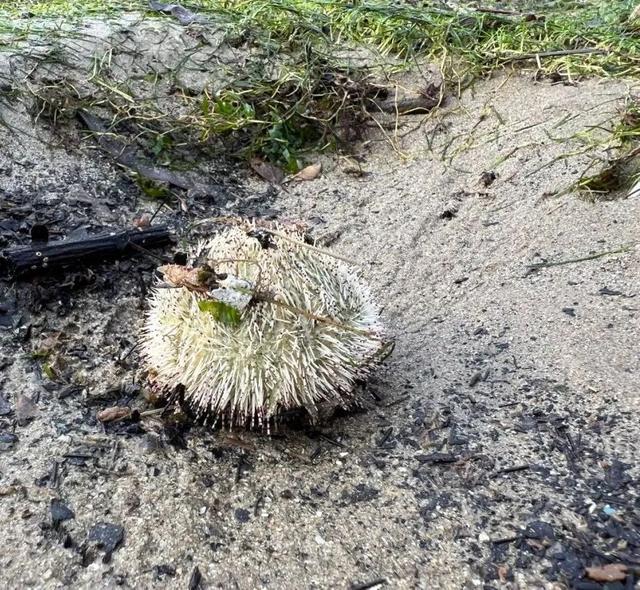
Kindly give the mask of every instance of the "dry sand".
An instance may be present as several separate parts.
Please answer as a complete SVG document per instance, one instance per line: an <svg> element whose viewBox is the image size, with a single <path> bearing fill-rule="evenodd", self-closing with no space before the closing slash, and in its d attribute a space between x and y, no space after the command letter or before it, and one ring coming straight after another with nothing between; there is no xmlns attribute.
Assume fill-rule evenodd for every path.
<svg viewBox="0 0 640 590"><path fill-rule="evenodd" d="M157 420L105 430L95 419L95 411L121 402L140 404L136 354L120 365L115 361L135 340L142 321L139 275L148 282L154 263L123 263L78 285L3 283L6 327L0 333L0 411L0 585L4 588L189 588L201 573L201 588L353 588L378 581L388 588L578 588L586 567L608 561L640 565L640 509L638 487L640 328L640 197L591 203L572 194L551 195L576 180L590 159L586 156L558 157L582 149L574 134L611 116L627 89L623 83L588 81L562 86L514 75L485 81L428 119L402 120L394 150L379 132L360 148L364 176L353 176L354 162L338 156L325 158L323 177L280 191L270 203L285 217L306 220L336 251L358 261L383 306L385 320L397 339L396 349L369 385L372 401L363 411L336 418L316 431L283 431L279 436L167 429ZM82 225L128 224L139 209L154 209L106 158L86 144L57 147L1 131L0 184L4 222L19 237L20 225L68 211L52 224L63 233ZM31 354L49 334L63 330L61 349L78 388L52 386ZM254 196L272 194L256 179L236 182L226 208L238 212ZM577 259L626 247L626 252L532 271L529 264ZM36 398L36 417L15 424L22 395ZM195 199L188 215L197 220L226 203ZM53 526L51 499L59 499L75 516ZM112 552L95 546L100 532L104 544L120 542ZM13 112L15 124L26 126L29 120ZM70 516L55 503L57 516Z"/></svg>

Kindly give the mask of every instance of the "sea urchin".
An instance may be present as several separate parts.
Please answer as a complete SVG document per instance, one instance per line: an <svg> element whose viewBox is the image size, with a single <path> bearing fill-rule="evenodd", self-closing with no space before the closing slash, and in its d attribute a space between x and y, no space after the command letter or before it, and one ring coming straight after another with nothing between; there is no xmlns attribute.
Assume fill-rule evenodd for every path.
<svg viewBox="0 0 640 590"><path fill-rule="evenodd" d="M370 293L349 264L329 253L305 242L305 235L298 229L241 222L231 225L210 239L199 243L190 252L188 265L183 267L172 265L159 268L164 275L164 284L157 285L152 295L141 342L142 352L153 384L166 394L180 387L184 392L184 400L198 416L246 424L268 424L271 418L291 409L304 408L314 417L318 405L325 403L341 406L352 404L354 387L380 358L385 345L378 312Z"/></svg>

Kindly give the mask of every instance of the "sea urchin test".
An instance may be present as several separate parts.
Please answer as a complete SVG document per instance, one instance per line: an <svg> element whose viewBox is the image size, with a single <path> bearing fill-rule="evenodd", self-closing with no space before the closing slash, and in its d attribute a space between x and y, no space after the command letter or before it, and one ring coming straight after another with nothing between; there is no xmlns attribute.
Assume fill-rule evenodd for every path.
<svg viewBox="0 0 640 590"><path fill-rule="evenodd" d="M141 342L142 351L153 385L166 395L179 388L184 391L184 400L199 417L218 419L233 423L267 425L271 419L288 410L303 408L313 417L321 404L348 407L354 400L354 388L381 358L387 348L379 318L379 313L369 290L351 266L338 257L305 241L305 236L298 228L238 222L192 248L187 266L170 265L159 267L164 279L154 288Z"/></svg>

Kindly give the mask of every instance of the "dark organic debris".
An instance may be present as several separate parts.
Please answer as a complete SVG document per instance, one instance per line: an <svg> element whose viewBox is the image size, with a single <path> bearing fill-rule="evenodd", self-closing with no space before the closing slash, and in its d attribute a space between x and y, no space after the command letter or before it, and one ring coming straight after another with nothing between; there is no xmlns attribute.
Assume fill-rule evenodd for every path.
<svg viewBox="0 0 640 590"><path fill-rule="evenodd" d="M474 387L482 378L482 372L477 372L473 374L469 381L469 387Z"/></svg>
<svg viewBox="0 0 640 590"><path fill-rule="evenodd" d="M8 298L4 293L0 298L0 328L8 328L15 327L16 315L16 311L15 298ZM2 411L4 400L1 396L0 399L0 416ZM0 361L0 370L2 367L3 361ZM0 268L1 270L2 262L0 258Z"/></svg>
<svg viewBox="0 0 640 590"><path fill-rule="evenodd" d="M614 490L620 490L628 486L632 481L631 476L626 472L631 466L613 458L609 464L605 466L605 473L606 481L609 487Z"/></svg>
<svg viewBox="0 0 640 590"><path fill-rule="evenodd" d="M454 463L460 460L460 457L449 453L442 453L437 452L429 454L418 454L413 457L420 463L441 464Z"/></svg>
<svg viewBox="0 0 640 590"><path fill-rule="evenodd" d="M481 174L480 178L480 182L484 187L488 187L497 179L497 175L495 172L491 171L485 171Z"/></svg>
<svg viewBox="0 0 640 590"><path fill-rule="evenodd" d="M239 457L238 463L237 465L235 478L236 484L241 480L245 473L251 471L252 467L251 463L248 461L246 452L242 452Z"/></svg>
<svg viewBox="0 0 640 590"><path fill-rule="evenodd" d="M493 545L501 545L511 543L515 541L517 541L521 539L521 537L516 535L510 535L510 536L498 538L499 539L492 540Z"/></svg>
<svg viewBox="0 0 640 590"><path fill-rule="evenodd" d="M387 580L384 578L379 578L377 579L363 583L356 583L351 585L351 590L369 590L387 584Z"/></svg>
<svg viewBox="0 0 640 590"><path fill-rule="evenodd" d="M46 225L40 224L34 224L31 228L30 236L31 235L32 242L38 242L45 243L49 241L49 231Z"/></svg>
<svg viewBox="0 0 640 590"><path fill-rule="evenodd" d="M362 483L355 486L353 491L350 493L345 490L342 495L343 499L344 499L351 503L367 502L372 500L380 494L380 490Z"/></svg>
<svg viewBox="0 0 640 590"><path fill-rule="evenodd" d="M11 449L18 440L18 438L15 434L7 432L0 432L0 451L6 451Z"/></svg>
<svg viewBox="0 0 640 590"><path fill-rule="evenodd" d="M393 427L389 427L384 430L376 442L376 447L389 448L393 448L395 445L393 441L389 442L389 440L392 436L393 432Z"/></svg>
<svg viewBox="0 0 640 590"><path fill-rule="evenodd" d="M195 566L190 577L188 588L190 590L198 590L201 586L202 579L202 575L198 567L199 566Z"/></svg>
<svg viewBox="0 0 640 590"><path fill-rule="evenodd" d="M61 500L54 498L51 501L50 510L52 523L55 529L61 522L75 518L75 513L65 504Z"/></svg>
<svg viewBox="0 0 640 590"><path fill-rule="evenodd" d="M178 4L163 3L155 0L149 0L149 7L154 10L170 14L176 18L182 25L189 25L193 23L205 23L208 21L202 16L194 13Z"/></svg>
<svg viewBox="0 0 640 590"><path fill-rule="evenodd" d="M53 460L49 469L45 474L35 480L35 484L39 487L48 487L53 489L57 487L59 482L59 464L57 460Z"/></svg>
<svg viewBox="0 0 640 590"><path fill-rule="evenodd" d="M447 221L451 220L455 218L458 212L458 208L453 205L448 207L443 211L439 214L440 219L447 220Z"/></svg>
<svg viewBox="0 0 640 590"><path fill-rule="evenodd" d="M91 264L102 259L134 254L141 249L161 247L171 243L172 239L168 229L163 226L157 226L146 229L120 230L114 230L74 240L62 240L43 245L20 246L7 249L0 253L0 261L4 260L13 276L21 276L29 274L47 272L72 265Z"/></svg>
<svg viewBox="0 0 640 590"><path fill-rule="evenodd" d="M239 508L234 511L234 515L237 521L241 523L245 523L249 521L250 519L250 512L245 509Z"/></svg>
<svg viewBox="0 0 640 590"><path fill-rule="evenodd" d="M622 291L609 289L609 288L605 286L598 291L598 294L604 296L624 296L624 294Z"/></svg>
<svg viewBox="0 0 640 590"><path fill-rule="evenodd" d="M524 533L524 537L528 539L534 539L539 540L546 539L555 540L555 534L552 526L546 522L540 521L532 521L527 524Z"/></svg>
<svg viewBox="0 0 640 590"><path fill-rule="evenodd" d="M530 469L530 464L519 464L521 465L516 465L500 469L495 472L494 476L498 476L500 475L513 473L522 471Z"/></svg>
<svg viewBox="0 0 640 590"><path fill-rule="evenodd" d="M309 461L315 461L322 453L322 448L319 444L311 453L309 456Z"/></svg>
<svg viewBox="0 0 640 590"><path fill-rule="evenodd" d="M166 576L170 577L174 577L176 574L176 568L169 564L160 564L153 567L156 578L160 580Z"/></svg>
<svg viewBox="0 0 640 590"><path fill-rule="evenodd" d="M105 553L103 560L107 564L110 560L111 554L118 548L123 541L124 537L124 528L121 526L103 522L95 525L91 528L88 534L87 541L88 545L93 545L98 549L103 550Z"/></svg>
<svg viewBox="0 0 640 590"><path fill-rule="evenodd" d="M61 388L58 392L58 399L62 400L72 396L75 396L79 394L82 389L76 385L70 384Z"/></svg>

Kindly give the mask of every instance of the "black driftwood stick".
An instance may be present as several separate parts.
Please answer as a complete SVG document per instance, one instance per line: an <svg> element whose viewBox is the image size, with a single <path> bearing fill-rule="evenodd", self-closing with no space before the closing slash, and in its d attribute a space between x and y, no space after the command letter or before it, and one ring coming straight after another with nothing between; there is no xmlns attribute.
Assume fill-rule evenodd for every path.
<svg viewBox="0 0 640 590"><path fill-rule="evenodd" d="M166 226L156 226L144 229L116 230L102 233L75 240L62 240L49 243L32 243L31 245L15 247L4 250L0 255L0 261L4 262L12 276L42 273L70 266L92 264L105 259L134 254L141 248L147 249L160 247L172 242L172 237Z"/></svg>

